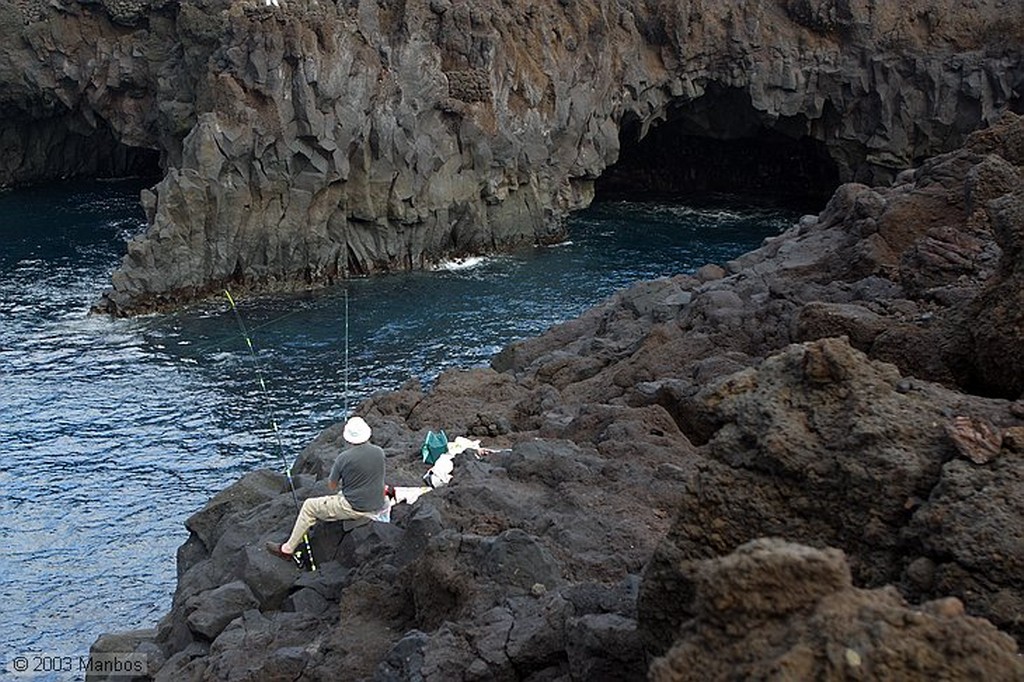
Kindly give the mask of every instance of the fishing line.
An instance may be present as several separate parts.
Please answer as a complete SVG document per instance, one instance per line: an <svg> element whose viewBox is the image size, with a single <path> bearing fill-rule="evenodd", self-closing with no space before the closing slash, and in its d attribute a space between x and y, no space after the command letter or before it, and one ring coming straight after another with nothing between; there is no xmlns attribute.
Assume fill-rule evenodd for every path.
<svg viewBox="0 0 1024 682"><path fill-rule="evenodd" d="M297 514L300 510L300 507L291 472L291 468L284 454L284 448L279 428L271 408L270 397L264 378L262 368L255 350L249 333L233 298L228 290L223 291L236 318L241 333L246 343L253 362L260 387L265 409L275 435L278 453L291 493ZM316 567L307 533L303 535L303 540L311 569L315 571Z"/></svg>
<svg viewBox="0 0 1024 682"><path fill-rule="evenodd" d="M190 344L189 349L196 351L205 351L222 347L227 339L235 337L231 334L224 334L216 336L209 336L203 341ZM290 311L279 316L270 319L258 325L248 328L249 333L253 333L267 328L276 325L285 320L296 315L307 313L309 309L301 307L295 307Z"/></svg>
<svg viewBox="0 0 1024 682"><path fill-rule="evenodd" d="M345 332L344 349L344 412L346 421L349 416L349 317L349 294L346 280L344 291L344 328Z"/></svg>

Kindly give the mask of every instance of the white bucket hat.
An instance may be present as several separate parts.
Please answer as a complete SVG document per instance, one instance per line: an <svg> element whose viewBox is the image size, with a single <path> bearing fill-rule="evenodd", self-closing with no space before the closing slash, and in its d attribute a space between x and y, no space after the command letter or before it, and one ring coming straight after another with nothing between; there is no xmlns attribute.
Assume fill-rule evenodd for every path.
<svg viewBox="0 0 1024 682"><path fill-rule="evenodd" d="M354 445L365 443L370 439L372 432L370 427L365 420L357 416L349 419L346 423L343 433L343 438L348 442Z"/></svg>

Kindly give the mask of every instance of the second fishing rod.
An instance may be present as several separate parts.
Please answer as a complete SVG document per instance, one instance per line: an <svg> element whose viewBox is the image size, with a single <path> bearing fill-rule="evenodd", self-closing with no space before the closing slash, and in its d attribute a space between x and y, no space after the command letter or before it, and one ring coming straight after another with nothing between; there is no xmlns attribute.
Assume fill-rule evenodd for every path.
<svg viewBox="0 0 1024 682"><path fill-rule="evenodd" d="M279 427L272 409L269 392L266 385L260 361L256 352L249 332L233 298L228 290L223 290L238 324L240 332L248 348L255 370L260 388L265 411L275 437L278 455L291 493L296 512L300 511L300 506L291 471L292 467L285 456L283 443ZM302 540L305 551L305 557L308 557L308 568L315 572L316 566L308 534L304 534Z"/></svg>

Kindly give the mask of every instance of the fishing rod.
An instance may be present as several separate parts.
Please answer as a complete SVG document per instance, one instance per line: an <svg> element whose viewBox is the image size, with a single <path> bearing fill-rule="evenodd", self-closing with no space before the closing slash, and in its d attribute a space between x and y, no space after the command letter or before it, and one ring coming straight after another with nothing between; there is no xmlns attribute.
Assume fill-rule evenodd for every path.
<svg viewBox="0 0 1024 682"><path fill-rule="evenodd" d="M349 406L349 265L350 255L349 224L346 220L344 230L344 263L343 267L344 317L344 334L345 338L344 347L344 416L346 420L350 417Z"/></svg>
<svg viewBox="0 0 1024 682"><path fill-rule="evenodd" d="M264 403L276 440L278 454L288 483L297 513L301 511L290 467L284 454L284 448L279 428L271 408L269 391L266 386L262 369L248 330L231 294L225 288L224 293L230 305L247 346L255 368ZM310 569L315 572L316 566L308 536L308 534L304 534L302 539L309 562Z"/></svg>

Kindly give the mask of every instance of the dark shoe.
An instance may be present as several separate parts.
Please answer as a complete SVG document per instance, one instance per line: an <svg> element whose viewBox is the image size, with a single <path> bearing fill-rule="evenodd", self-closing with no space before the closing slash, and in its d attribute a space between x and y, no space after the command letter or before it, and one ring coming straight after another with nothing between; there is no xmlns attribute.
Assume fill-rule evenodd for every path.
<svg viewBox="0 0 1024 682"><path fill-rule="evenodd" d="M293 560L294 555L283 551L281 544L268 542L266 546L267 551L276 556L284 560L289 561Z"/></svg>

